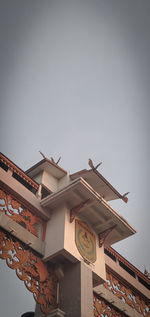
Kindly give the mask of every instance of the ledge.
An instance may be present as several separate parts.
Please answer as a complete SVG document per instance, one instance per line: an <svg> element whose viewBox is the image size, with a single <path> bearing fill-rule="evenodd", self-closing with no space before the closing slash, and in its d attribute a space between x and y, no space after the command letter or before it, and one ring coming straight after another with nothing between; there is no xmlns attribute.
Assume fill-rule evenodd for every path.
<svg viewBox="0 0 150 317"><path fill-rule="evenodd" d="M103 298L112 305L119 309L121 311L128 315L126 316L133 317L139 317L143 316L142 314L138 313L135 309L131 308L128 304L125 303L115 295L111 292L106 289L103 285L100 285L94 288L94 292L101 296Z"/></svg>
<svg viewBox="0 0 150 317"><path fill-rule="evenodd" d="M0 227L1 227L26 244L31 248L43 256L44 256L45 250L45 242L35 236L27 230L17 223L11 219L6 215L4 213L0 212Z"/></svg>

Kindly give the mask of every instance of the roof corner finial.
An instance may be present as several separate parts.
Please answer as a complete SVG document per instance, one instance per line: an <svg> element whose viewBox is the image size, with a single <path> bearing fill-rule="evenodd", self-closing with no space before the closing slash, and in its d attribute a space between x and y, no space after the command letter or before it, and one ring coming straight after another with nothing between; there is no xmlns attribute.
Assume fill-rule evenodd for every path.
<svg viewBox="0 0 150 317"><path fill-rule="evenodd" d="M50 157L50 161L55 164L56 164L57 166L61 159L61 155L58 160L57 159L56 163L53 157ZM39 152L42 156L44 159L48 159L47 158L40 150Z"/></svg>
<svg viewBox="0 0 150 317"><path fill-rule="evenodd" d="M61 157L61 156L60 156L56 163L58 166L59 161L60 163Z"/></svg>
<svg viewBox="0 0 150 317"><path fill-rule="evenodd" d="M59 157L59 159L55 162L54 158L52 156L50 159L54 164L58 165L58 164L61 159L61 157Z"/></svg>
<svg viewBox="0 0 150 317"><path fill-rule="evenodd" d="M92 170L96 170L102 163L103 162L98 163L95 167L92 160L92 159L89 158L88 163L88 164L91 168Z"/></svg>
<svg viewBox="0 0 150 317"><path fill-rule="evenodd" d="M122 199L125 200L123 201L127 203L128 202L128 198L127 195L131 192L126 192L126 193L122 195Z"/></svg>
<svg viewBox="0 0 150 317"><path fill-rule="evenodd" d="M50 157L50 159L54 164L55 162L53 157Z"/></svg>
<svg viewBox="0 0 150 317"><path fill-rule="evenodd" d="M146 266L144 270L144 275L150 279L150 274L146 268Z"/></svg>
<svg viewBox="0 0 150 317"><path fill-rule="evenodd" d="M45 160L46 158L46 157L40 150L39 152L42 156Z"/></svg>

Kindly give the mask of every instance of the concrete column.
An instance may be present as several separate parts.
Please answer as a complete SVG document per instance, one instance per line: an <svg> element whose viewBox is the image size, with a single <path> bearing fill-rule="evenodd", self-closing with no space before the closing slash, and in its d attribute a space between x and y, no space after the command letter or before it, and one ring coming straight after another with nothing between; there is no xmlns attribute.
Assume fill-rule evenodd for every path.
<svg viewBox="0 0 150 317"><path fill-rule="evenodd" d="M35 312L35 317L44 317L45 315L41 312L40 307L40 305L36 303Z"/></svg>
<svg viewBox="0 0 150 317"><path fill-rule="evenodd" d="M58 308L52 311L51 312L47 317L64 317L66 315L65 312L64 312Z"/></svg>
<svg viewBox="0 0 150 317"><path fill-rule="evenodd" d="M93 317L93 290L92 273L91 269L87 267L84 263L80 262L79 263L73 264L67 264L65 268L64 277L60 282L59 308L63 310L66 314L65 316L68 317Z"/></svg>

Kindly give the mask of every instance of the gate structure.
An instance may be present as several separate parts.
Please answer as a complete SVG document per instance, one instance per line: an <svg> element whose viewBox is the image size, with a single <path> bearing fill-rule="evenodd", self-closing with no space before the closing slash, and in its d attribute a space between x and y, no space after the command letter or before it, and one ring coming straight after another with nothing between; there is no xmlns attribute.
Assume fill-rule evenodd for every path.
<svg viewBox="0 0 150 317"><path fill-rule="evenodd" d="M23 281L28 290L32 293L37 305L34 317L53 316L83 317L130 316L150 316L150 279L138 270L114 250L111 245L134 234L136 230L112 208L108 202L114 199L121 199L127 203L127 195L122 195L100 174L94 166L88 170L85 169L71 175L52 160L45 158L24 172L5 156L1 152L0 157L0 258L6 261L8 267L15 270L17 277Z"/></svg>

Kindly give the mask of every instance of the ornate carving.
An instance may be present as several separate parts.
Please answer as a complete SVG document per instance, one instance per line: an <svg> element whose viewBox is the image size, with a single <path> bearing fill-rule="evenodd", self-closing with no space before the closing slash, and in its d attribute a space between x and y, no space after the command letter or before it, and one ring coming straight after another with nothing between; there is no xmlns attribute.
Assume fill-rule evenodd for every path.
<svg viewBox="0 0 150 317"><path fill-rule="evenodd" d="M113 225L113 226L98 234L99 242L99 247L103 247L102 246L105 242L105 241L108 236L112 231L113 230L115 229L117 225Z"/></svg>
<svg viewBox="0 0 150 317"><path fill-rule="evenodd" d="M87 205L89 205L90 204L92 200L91 199L87 199L87 200L82 202L74 207L70 210L70 222L72 223L76 216L81 210L81 209Z"/></svg>
<svg viewBox="0 0 150 317"><path fill-rule="evenodd" d="M115 309L112 305L105 300L100 297L98 299L94 294L93 302L94 300L94 317L101 317L105 316L112 317L120 317L127 316L121 312L118 311L120 310Z"/></svg>
<svg viewBox="0 0 150 317"><path fill-rule="evenodd" d="M13 196L12 196L4 191L5 190L0 189L0 211L5 213L10 218L18 223L37 237L39 237L39 230L40 232L43 226L43 221L38 217L34 215L20 203L20 202L13 198Z"/></svg>
<svg viewBox="0 0 150 317"><path fill-rule="evenodd" d="M147 304L144 300L143 298L136 294L128 287L121 282L114 276L111 273L107 272L107 282L104 284L105 288L112 292L115 295L125 303L132 307L134 309L139 313L143 315L144 316L150 316L150 304Z"/></svg>
<svg viewBox="0 0 150 317"><path fill-rule="evenodd" d="M33 296L36 302L40 304L41 311L45 314L47 314L53 309L57 307L56 301L57 295L57 280L55 275L52 269L48 268L47 265L26 246L7 233L0 231L0 258L5 259L7 264L11 269L15 269L16 273L20 280L23 280L25 285L29 291L33 293Z"/></svg>

